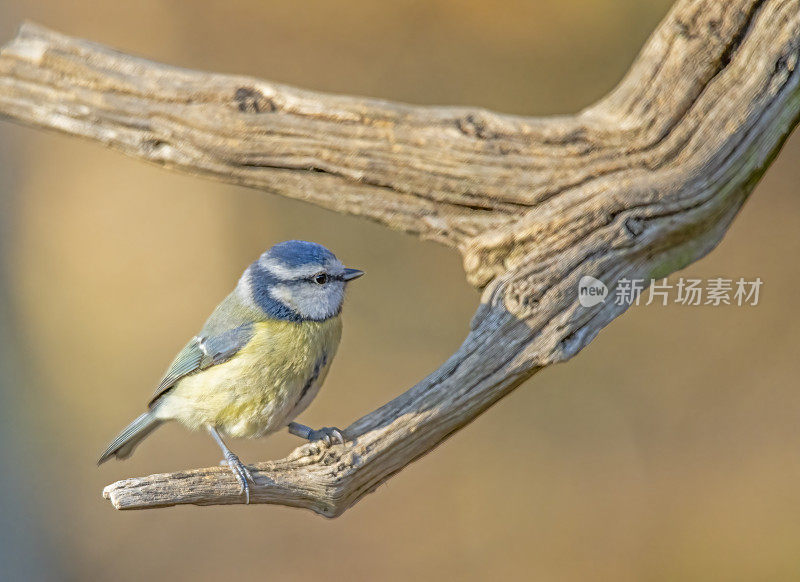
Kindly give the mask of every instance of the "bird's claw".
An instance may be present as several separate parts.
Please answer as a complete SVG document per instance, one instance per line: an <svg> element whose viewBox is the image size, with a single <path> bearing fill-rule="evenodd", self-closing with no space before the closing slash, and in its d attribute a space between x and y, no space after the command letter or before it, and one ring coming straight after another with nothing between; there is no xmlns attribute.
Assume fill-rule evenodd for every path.
<svg viewBox="0 0 800 582"><path fill-rule="evenodd" d="M227 464L240 486L240 494L245 494L245 504L249 504L250 498L249 481L255 484L255 480L249 470L234 453L229 451L225 453L225 457L221 464Z"/></svg>
<svg viewBox="0 0 800 582"><path fill-rule="evenodd" d="M335 427L324 427L318 430L314 430L307 426L296 422L291 422L288 426L289 433L312 442L322 442L327 448L335 444L345 444L345 439L343 432L339 429Z"/></svg>
<svg viewBox="0 0 800 582"><path fill-rule="evenodd" d="M344 436L341 430L335 427L324 427L317 430L311 430L306 438L310 441L321 441L328 447L332 446L332 444L344 444L345 441Z"/></svg>

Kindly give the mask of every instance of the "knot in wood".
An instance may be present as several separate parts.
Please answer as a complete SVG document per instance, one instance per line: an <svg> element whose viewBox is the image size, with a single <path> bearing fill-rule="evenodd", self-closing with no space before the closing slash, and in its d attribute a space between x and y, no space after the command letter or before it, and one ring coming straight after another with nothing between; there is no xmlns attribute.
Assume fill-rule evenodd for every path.
<svg viewBox="0 0 800 582"><path fill-rule="evenodd" d="M273 112L278 109L274 101L266 96L260 91L254 88L248 87L239 87L236 91L234 97L234 101L239 111L249 113L258 113Z"/></svg>

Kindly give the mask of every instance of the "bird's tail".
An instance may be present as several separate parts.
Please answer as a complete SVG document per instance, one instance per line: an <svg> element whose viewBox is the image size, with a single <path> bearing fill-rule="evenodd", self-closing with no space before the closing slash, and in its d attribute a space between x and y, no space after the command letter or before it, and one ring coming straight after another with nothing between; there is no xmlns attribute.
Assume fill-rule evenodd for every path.
<svg viewBox="0 0 800 582"><path fill-rule="evenodd" d="M151 410L141 415L128 425L113 441L106 449L98 460L98 465L103 463L115 455L117 459L124 459L130 456L136 446L142 440L160 425L163 421L156 418Z"/></svg>

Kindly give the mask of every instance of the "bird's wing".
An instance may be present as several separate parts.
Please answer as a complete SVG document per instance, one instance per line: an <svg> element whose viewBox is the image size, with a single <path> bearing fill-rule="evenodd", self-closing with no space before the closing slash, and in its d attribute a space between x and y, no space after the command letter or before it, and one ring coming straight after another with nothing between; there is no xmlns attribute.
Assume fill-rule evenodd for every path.
<svg viewBox="0 0 800 582"><path fill-rule="evenodd" d="M186 376L208 368L226 361L232 357L243 347L247 344L254 335L255 327L252 323L247 323L238 327L213 335L198 335L188 342L169 367L149 404L151 408L160 397L168 391L181 379Z"/></svg>

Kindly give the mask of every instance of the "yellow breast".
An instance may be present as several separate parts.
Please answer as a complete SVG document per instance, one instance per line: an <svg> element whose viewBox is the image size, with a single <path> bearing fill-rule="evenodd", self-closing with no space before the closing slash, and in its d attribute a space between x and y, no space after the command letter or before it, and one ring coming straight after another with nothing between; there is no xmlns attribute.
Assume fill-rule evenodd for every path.
<svg viewBox="0 0 800 582"><path fill-rule="evenodd" d="M178 420L190 428L199 428L211 424L226 434L236 437L249 437L260 436L284 427L309 404L324 379L338 346L341 335L341 320L338 316L322 322L308 321L304 322L270 321L257 323L255 334L248 344L229 360L183 379L166 395L158 410L158 417Z"/></svg>

